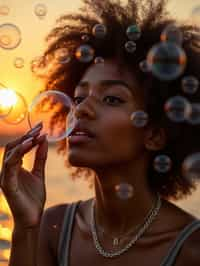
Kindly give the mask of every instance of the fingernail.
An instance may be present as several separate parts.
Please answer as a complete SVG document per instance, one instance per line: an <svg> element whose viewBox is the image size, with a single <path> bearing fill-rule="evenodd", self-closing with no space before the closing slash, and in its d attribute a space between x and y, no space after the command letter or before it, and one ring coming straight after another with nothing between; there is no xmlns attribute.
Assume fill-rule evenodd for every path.
<svg viewBox="0 0 200 266"><path fill-rule="evenodd" d="M33 138L34 137L31 137L22 142L22 145L25 146L28 144L32 142Z"/></svg>

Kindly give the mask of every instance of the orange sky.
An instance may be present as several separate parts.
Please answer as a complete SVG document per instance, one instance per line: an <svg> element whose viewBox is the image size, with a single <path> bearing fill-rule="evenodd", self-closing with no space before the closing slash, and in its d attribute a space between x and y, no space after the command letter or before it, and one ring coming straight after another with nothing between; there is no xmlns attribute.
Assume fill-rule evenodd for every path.
<svg viewBox="0 0 200 266"><path fill-rule="evenodd" d="M55 20L59 15L72 10L76 10L80 6L81 0L75 0L71 1L67 0L57 0L55 1L51 0L47 1L21 0L0 0L0 5L6 5L10 8L10 12L8 16L0 16L0 24L7 23L14 23L19 27L22 33L22 42L15 50L4 50L0 48L0 82L13 89L23 94L29 105L34 96L36 96L42 85L39 81L34 78L30 70L30 61L35 57L41 54L41 53L44 48L44 38L50 29L54 26ZM171 0L169 6L169 8L173 15L186 19L189 18L189 15L194 7L200 5L200 0L195 0L191 1L187 0ZM39 3L44 3L47 7L48 11L45 19L41 20L36 17L34 13L34 6ZM0 122L0 133L21 130L22 124L17 126L8 126L4 123ZM19 69L15 68L13 64L14 57L23 57L25 62L24 68Z"/></svg>

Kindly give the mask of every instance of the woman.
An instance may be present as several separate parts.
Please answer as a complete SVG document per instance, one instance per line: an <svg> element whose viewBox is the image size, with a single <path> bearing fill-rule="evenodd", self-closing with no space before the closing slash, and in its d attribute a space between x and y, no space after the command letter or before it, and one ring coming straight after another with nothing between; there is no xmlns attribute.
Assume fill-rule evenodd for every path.
<svg viewBox="0 0 200 266"><path fill-rule="evenodd" d="M62 16L58 22L58 26L48 35L49 46L42 59L40 67L53 66L46 73L46 89L56 88L72 97L75 105L74 117L76 121L75 127L68 139L61 143L61 150L67 148L68 164L77 168L76 174L94 173L95 198L71 204L60 204L44 210L45 198L45 176L44 171L48 147L45 135L39 136L43 124L38 125L21 138L7 145L5 150L4 161L1 177L1 186L9 204L14 220L10 266L40 266L93 265L182 265L200 265L200 259L198 253L200 242L199 221L193 216L169 202L171 198L178 199L190 194L195 187L194 182L182 175L181 167L184 157L199 150L199 126L192 126L187 123L175 123L169 119L164 112L163 105L172 96L185 94L180 87L182 76L170 82L161 81L150 73L142 71L140 62L146 58L147 53L153 45L159 42L161 33L173 21L167 18L165 1L131 1L125 6L106 0L99 1L85 0L86 7L82 14ZM193 75L199 79L200 55L197 48L198 40L198 28L182 25L180 27L184 37L183 47L188 57L188 63L184 75ZM138 25L142 33L136 41L137 47L135 52L123 48L127 40L126 29L132 24ZM32 173L21 168L23 155L38 145ZM167 163L168 171L156 171L153 165L155 157L160 154L166 154L172 161L172 165ZM149 120L141 127L131 121L132 114L141 109L148 114ZM69 52L67 64L55 62L55 55L59 48L67 48ZM76 49L84 44L90 45L94 51L89 49L82 55ZM187 97L192 101L197 103L200 98L200 91ZM94 26L99 23L104 25L97 37L94 33ZM80 56L90 57L95 50L96 62L82 58ZM88 15L87 10L93 11Z"/></svg>

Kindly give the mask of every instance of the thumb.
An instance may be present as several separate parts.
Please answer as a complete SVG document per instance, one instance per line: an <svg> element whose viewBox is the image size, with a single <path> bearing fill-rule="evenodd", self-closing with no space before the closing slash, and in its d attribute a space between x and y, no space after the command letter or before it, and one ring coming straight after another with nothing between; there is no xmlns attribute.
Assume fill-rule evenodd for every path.
<svg viewBox="0 0 200 266"><path fill-rule="evenodd" d="M47 158L48 150L48 144L47 140L46 135L43 135L39 137L37 141L38 143L38 147L36 151L35 159L32 171L32 173L40 178L44 179L45 173L45 166Z"/></svg>

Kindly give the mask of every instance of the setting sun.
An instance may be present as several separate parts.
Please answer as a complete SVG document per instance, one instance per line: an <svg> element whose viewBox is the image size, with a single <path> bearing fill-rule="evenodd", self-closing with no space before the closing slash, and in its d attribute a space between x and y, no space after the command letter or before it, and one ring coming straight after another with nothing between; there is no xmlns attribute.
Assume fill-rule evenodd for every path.
<svg viewBox="0 0 200 266"><path fill-rule="evenodd" d="M1 89L0 92L0 106L2 109L5 108L13 107L17 102L17 96L14 90L5 88L6 89Z"/></svg>

